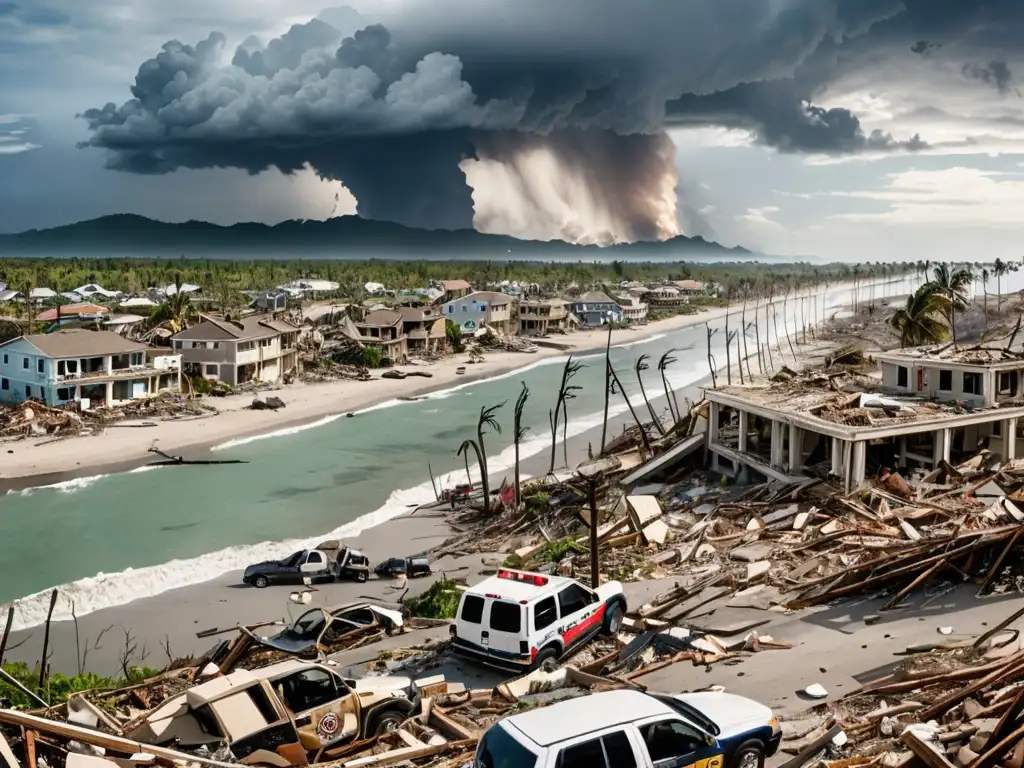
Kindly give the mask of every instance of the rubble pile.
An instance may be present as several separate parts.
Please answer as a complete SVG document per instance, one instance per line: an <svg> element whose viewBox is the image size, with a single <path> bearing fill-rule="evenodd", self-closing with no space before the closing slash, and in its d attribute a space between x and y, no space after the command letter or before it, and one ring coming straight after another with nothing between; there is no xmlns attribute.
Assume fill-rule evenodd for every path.
<svg viewBox="0 0 1024 768"><path fill-rule="evenodd" d="M911 656L887 675L875 679L833 703L817 707L797 722L809 726L798 730L799 737L783 745L786 752L809 756L827 746L845 764L886 766L892 768L919 762L932 768L986 768L1000 765L1019 766L1024 758L1024 644L1019 631L1005 628L1024 614L1020 610L979 637L942 644L935 650Z"/></svg>
<svg viewBox="0 0 1024 768"><path fill-rule="evenodd" d="M61 437L91 433L111 424L139 420L194 418L218 412L214 407L183 395L167 393L151 398L134 400L122 405L98 407L87 411L80 411L70 407L59 408L47 406L37 400L27 400L17 405L0 405L0 439L22 439L32 437Z"/></svg>

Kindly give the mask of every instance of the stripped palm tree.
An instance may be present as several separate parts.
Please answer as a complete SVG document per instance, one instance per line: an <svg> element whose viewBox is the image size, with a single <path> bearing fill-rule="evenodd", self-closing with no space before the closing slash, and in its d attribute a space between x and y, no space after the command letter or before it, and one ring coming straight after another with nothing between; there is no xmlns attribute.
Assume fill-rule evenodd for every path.
<svg viewBox="0 0 1024 768"><path fill-rule="evenodd" d="M525 382L521 382L522 388L514 407L514 429L513 434L515 455L514 460L514 482L515 502L517 509L521 501L520 464L520 444L529 428L522 425L522 417L524 408L529 396L529 390Z"/></svg>
<svg viewBox="0 0 1024 768"><path fill-rule="evenodd" d="M890 325L899 335L901 348L913 347L944 341L950 330L940 319L946 315L949 302L934 283L928 282L922 285L907 299L906 306L896 311L890 321Z"/></svg>
<svg viewBox="0 0 1024 768"><path fill-rule="evenodd" d="M952 268L945 263L934 266L932 283L935 287L936 291L946 299L945 313L952 339L954 350L957 342L955 324L955 316L957 312L962 312L967 308L968 294L973 278L970 269L963 267Z"/></svg>
<svg viewBox="0 0 1024 768"><path fill-rule="evenodd" d="M557 450L557 434L560 417L565 423L562 435L567 435L567 401L575 398L575 393L583 388L570 383L573 377L585 366L581 363L573 360L571 354L565 364L554 411L549 411L549 423L551 428L552 440L549 473L554 473Z"/></svg>
<svg viewBox="0 0 1024 768"><path fill-rule="evenodd" d="M671 416L674 424L679 422L680 414L675 392L667 380L666 370L668 366L676 362L676 358L671 356L675 349L669 349L659 360L658 367L662 380Z"/></svg>
<svg viewBox="0 0 1024 768"><path fill-rule="evenodd" d="M477 440L467 440L462 443L458 451L458 455L463 455L471 447L475 450L480 470L483 495L483 510L485 514L490 513L489 482L484 434L484 428L489 427L499 434L501 433L501 427L494 414L505 405L505 401L498 405L489 407L481 407L477 428Z"/></svg>
<svg viewBox="0 0 1024 768"><path fill-rule="evenodd" d="M634 369L640 388L642 396L655 427L661 435L665 435L665 430L660 421L652 404L647 396L642 378L642 372L648 370L649 367L646 362L649 356L643 353L635 362Z"/></svg>
<svg viewBox="0 0 1024 768"><path fill-rule="evenodd" d="M631 402L614 369L610 369L611 378L609 384L609 388L610 394L621 394L640 432L642 443L649 456L653 454L646 431Z"/></svg>

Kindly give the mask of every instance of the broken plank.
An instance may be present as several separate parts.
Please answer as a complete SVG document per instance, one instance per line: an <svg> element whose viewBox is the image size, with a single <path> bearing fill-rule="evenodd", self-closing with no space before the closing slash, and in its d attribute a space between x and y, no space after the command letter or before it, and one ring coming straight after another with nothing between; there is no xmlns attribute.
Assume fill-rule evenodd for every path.
<svg viewBox="0 0 1024 768"><path fill-rule="evenodd" d="M900 737L900 741L912 751L920 759L930 768L956 768L945 756L934 749L926 742L921 739L913 730L906 730Z"/></svg>
<svg viewBox="0 0 1024 768"><path fill-rule="evenodd" d="M348 761L342 764L346 768L355 768L359 766L373 766L377 768L424 758L433 757L449 751L468 750L476 745L476 740L462 740L441 745L414 748L396 749L383 753Z"/></svg>
<svg viewBox="0 0 1024 768"><path fill-rule="evenodd" d="M21 768L20 763L19 763L4 736L3 733L0 733L0 756L7 768Z"/></svg>
<svg viewBox="0 0 1024 768"><path fill-rule="evenodd" d="M841 725L835 724L830 727L824 734L811 742L792 758L784 763L779 768L800 768L812 759L828 745L842 730Z"/></svg>

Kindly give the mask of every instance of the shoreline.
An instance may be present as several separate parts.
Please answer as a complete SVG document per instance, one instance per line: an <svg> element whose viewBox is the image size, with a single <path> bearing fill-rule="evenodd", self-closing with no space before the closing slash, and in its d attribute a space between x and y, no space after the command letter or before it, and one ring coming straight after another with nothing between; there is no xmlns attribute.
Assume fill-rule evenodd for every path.
<svg viewBox="0 0 1024 768"><path fill-rule="evenodd" d="M194 419L157 421L156 426L131 428L119 427L108 428L95 435L73 437L54 443L48 438L34 444L28 440L10 441L0 448L0 493L57 485L81 478L126 472L145 466L152 460L147 450L155 444L162 450L203 459L220 445L266 436L287 430L299 431L314 427L318 422L372 411L401 398L415 398L506 376L543 361L575 355L603 352L607 336L606 330L579 331L557 340L566 348L538 347L537 353L487 352L483 362L468 366L462 353L428 365L398 367L405 370L426 370L434 374L432 378L415 377L418 381L375 378L367 382L347 380L292 385L271 391L286 401L286 407L277 411L254 411L248 408L253 396L244 394L207 399L219 409L215 414ZM612 347L621 347L721 317L738 307L715 308L693 315L682 315L612 332ZM467 374L456 375L456 367L466 365Z"/></svg>

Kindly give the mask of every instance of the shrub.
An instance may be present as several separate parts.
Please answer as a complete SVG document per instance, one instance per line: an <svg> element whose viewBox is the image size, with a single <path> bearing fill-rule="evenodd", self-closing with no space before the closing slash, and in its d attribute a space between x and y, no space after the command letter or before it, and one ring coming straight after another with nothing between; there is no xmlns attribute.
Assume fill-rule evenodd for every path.
<svg viewBox="0 0 1024 768"><path fill-rule="evenodd" d="M438 619L451 619L455 618L461 594L455 580L442 579L432 584L428 590L421 595L406 600L404 605L410 616L414 617Z"/></svg>

